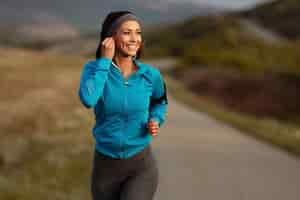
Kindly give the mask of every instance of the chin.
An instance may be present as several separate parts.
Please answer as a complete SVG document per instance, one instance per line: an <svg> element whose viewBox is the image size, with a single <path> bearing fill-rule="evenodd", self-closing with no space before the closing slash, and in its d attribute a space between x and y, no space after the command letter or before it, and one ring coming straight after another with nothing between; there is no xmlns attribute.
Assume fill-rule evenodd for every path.
<svg viewBox="0 0 300 200"><path fill-rule="evenodd" d="M137 55L137 53L125 52L122 54L126 57L133 57Z"/></svg>
<svg viewBox="0 0 300 200"><path fill-rule="evenodd" d="M126 49L127 50L123 49L119 49L119 53L124 57L133 57L137 55L138 51L139 50L135 51L129 51Z"/></svg>

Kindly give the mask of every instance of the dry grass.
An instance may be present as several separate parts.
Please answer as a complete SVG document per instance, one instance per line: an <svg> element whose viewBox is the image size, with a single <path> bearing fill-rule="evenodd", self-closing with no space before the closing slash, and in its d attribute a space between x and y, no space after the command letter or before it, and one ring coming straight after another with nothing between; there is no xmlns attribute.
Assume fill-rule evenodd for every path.
<svg viewBox="0 0 300 200"><path fill-rule="evenodd" d="M89 180L93 141L90 131L93 124L93 117L90 110L85 109L80 103L77 93L82 66L86 60L82 58L61 56L19 49L0 49L0 84L1 88L0 103L0 110L2 114L0 122L0 199L73 199L89 199Z"/></svg>

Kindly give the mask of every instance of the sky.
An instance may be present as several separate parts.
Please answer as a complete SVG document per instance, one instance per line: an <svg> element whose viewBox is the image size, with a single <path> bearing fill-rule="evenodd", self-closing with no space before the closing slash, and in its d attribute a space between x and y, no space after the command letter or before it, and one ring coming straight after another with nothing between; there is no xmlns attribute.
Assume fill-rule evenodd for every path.
<svg viewBox="0 0 300 200"><path fill-rule="evenodd" d="M175 2L191 2L195 3L211 5L213 6L226 8L233 9L241 9L253 6L258 3L266 2L267 1L272 1L270 0L168 0L166 1ZM161 0L163 1L165 0Z"/></svg>
<svg viewBox="0 0 300 200"><path fill-rule="evenodd" d="M253 6L257 3L259 3L270 0L109 0L90 0L86 1L80 0L28 0L24 1L16 0L1 0L0 11L0 25L12 23L23 23L30 21L34 18L36 22L38 20L44 23L59 21L63 21L77 26L84 30L99 24L100 19L102 19L109 10L115 9L121 7L128 7L134 11L138 10L144 14L145 20L157 22L157 18L169 18L173 16L180 18L182 18L195 13L204 13L213 8L219 10L223 8L232 10L239 9L246 9ZM188 14L180 8L191 9ZM180 3L175 5L171 6L167 3L170 2ZM199 8L198 8L192 4L199 4ZM159 15L159 13L164 13L164 16ZM188 2L190 4L181 5Z"/></svg>

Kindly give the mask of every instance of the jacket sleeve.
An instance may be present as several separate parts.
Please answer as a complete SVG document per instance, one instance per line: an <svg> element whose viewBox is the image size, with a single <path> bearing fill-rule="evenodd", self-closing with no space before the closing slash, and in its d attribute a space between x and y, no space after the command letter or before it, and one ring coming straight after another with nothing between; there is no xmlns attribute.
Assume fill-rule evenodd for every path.
<svg viewBox="0 0 300 200"><path fill-rule="evenodd" d="M149 118L154 120L158 122L160 127L162 126L165 120L167 109L168 100L167 99L167 90L165 82L160 72L157 70L155 74L153 85L153 90L152 95L150 99Z"/></svg>
<svg viewBox="0 0 300 200"><path fill-rule="evenodd" d="M102 57L95 60L97 61L93 62L89 62L84 65L81 75L79 88L78 93L80 100L82 103L86 108L90 108L94 107L99 99L103 94L103 91L105 83L107 79L109 70L112 60L108 58L107 58Z"/></svg>

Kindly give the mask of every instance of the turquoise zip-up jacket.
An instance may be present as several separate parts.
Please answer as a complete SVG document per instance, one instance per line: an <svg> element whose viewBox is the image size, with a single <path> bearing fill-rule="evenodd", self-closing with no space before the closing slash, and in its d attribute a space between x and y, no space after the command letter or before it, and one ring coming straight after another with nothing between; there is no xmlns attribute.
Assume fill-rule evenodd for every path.
<svg viewBox="0 0 300 200"><path fill-rule="evenodd" d="M102 57L88 62L84 66L81 74L80 83L78 94L83 105L87 108L93 108L95 116L95 124L92 130L95 141L95 146L96 150L114 158L122 159L131 157L141 151L148 146L153 138L148 129L147 124L150 119L156 120L161 128L165 120L168 102L165 82L159 70L150 65L143 63L136 59L132 59L139 69L131 74L126 80L117 66L113 63L112 59Z"/></svg>

